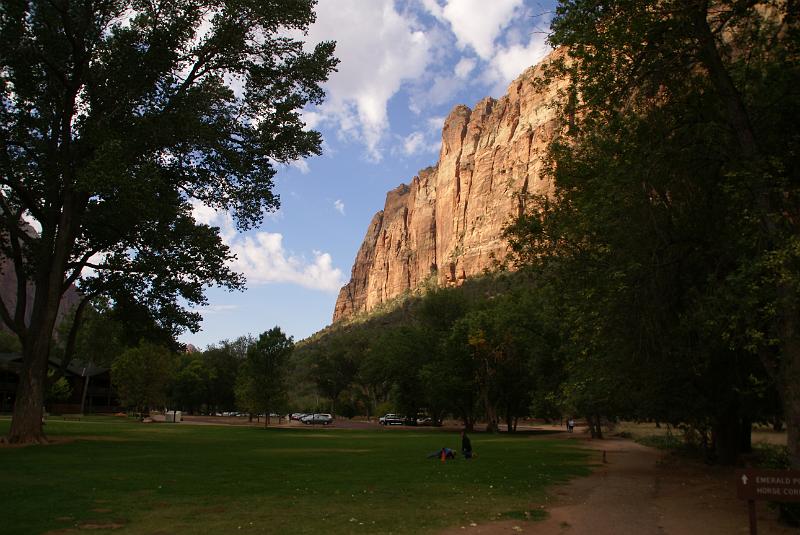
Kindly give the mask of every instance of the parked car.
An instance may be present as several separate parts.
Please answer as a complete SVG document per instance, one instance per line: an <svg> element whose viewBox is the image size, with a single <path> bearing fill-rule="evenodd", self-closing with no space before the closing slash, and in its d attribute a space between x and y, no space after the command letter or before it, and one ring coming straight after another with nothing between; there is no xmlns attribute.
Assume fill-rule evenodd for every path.
<svg viewBox="0 0 800 535"><path fill-rule="evenodd" d="M334 419L331 414L323 413L317 413L313 414L308 414L302 417L300 420L303 424L311 425L316 424L329 425L333 423Z"/></svg>
<svg viewBox="0 0 800 535"><path fill-rule="evenodd" d="M406 425L406 417L397 414L389 413L379 418L379 423L384 426L389 425Z"/></svg>
<svg viewBox="0 0 800 535"><path fill-rule="evenodd" d="M298 412L290 414L290 420L293 420L300 421L300 419L304 416L306 416L306 413L301 413Z"/></svg>

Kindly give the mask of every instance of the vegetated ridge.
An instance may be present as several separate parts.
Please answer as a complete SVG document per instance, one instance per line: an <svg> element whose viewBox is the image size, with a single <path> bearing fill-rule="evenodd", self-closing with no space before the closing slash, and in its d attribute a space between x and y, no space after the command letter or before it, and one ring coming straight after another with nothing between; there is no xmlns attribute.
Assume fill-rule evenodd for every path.
<svg viewBox="0 0 800 535"><path fill-rule="evenodd" d="M506 257L507 248L502 229L524 209L524 195L529 194L547 194L553 186L542 172L542 156L562 124L552 103L559 90L567 85L564 79L542 84L543 70L548 62L563 54L556 50L537 65L528 69L508 87L507 94L498 100L488 97L478 102L473 109L463 105L455 106L444 122L439 160L435 166L421 170L408 185L402 184L387 194L385 207L373 217L354 262L350 281L340 290L333 316L334 322L370 311L409 290L413 291L431 282L439 286L458 285L466 279L493 269Z"/></svg>

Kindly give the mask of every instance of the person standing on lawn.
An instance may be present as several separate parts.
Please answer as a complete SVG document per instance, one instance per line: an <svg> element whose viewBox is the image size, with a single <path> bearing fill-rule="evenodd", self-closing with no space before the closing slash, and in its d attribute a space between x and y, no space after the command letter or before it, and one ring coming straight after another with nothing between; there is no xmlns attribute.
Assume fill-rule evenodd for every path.
<svg viewBox="0 0 800 535"><path fill-rule="evenodd" d="M471 442L465 431L461 431L462 443L462 453L465 459L469 459L472 458L472 449Z"/></svg>

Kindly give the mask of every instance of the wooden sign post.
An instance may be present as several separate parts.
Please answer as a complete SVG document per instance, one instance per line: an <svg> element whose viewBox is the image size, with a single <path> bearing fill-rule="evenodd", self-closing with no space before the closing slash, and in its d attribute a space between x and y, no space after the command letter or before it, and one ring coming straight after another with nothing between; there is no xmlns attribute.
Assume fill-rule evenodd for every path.
<svg viewBox="0 0 800 535"><path fill-rule="evenodd" d="M748 469L737 471L737 494L740 499L747 500L750 523L750 535L757 535L757 522L755 500L762 500L780 502L800 502L800 471L784 470L767 470Z"/></svg>

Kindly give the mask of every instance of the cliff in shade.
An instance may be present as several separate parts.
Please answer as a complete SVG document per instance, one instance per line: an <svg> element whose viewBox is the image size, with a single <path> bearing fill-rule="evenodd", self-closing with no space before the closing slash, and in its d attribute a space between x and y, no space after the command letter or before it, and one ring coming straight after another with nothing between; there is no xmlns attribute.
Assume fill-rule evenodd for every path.
<svg viewBox="0 0 800 535"><path fill-rule="evenodd" d="M0 253L0 299L8 311L13 315L16 308L18 287L15 268L12 260ZM72 284L62 297L58 313L58 323L60 324L67 315L72 312L82 298L76 287ZM35 286L29 282L26 287L26 307L25 324L29 324L35 296ZM22 230L32 236L36 236L36 232L31 226L25 225ZM4 321L0 320L0 331L10 332ZM53 333L58 337L58 326Z"/></svg>
<svg viewBox="0 0 800 535"><path fill-rule="evenodd" d="M541 172L542 156L562 123L552 105L557 90L565 84L557 81L544 87L534 82L542 73L542 65L559 53L555 51L538 65L529 69L510 85L506 95L498 100L486 98L477 103L473 109L462 105L455 107L445 120L438 164L419 172L408 185L401 185L387 194L384 209L373 217L354 263L350 281L340 290L333 317L334 322L371 310L408 290L415 290L430 280L441 286L455 285L467 278L491 269L507 255L507 246L501 231L522 209L519 193L548 193L550 185Z"/></svg>

